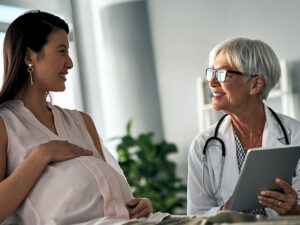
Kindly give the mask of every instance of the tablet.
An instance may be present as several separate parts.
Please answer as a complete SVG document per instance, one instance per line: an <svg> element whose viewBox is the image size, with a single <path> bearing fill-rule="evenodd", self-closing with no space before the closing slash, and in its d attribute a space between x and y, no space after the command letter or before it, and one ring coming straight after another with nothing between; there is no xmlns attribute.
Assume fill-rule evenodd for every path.
<svg viewBox="0 0 300 225"><path fill-rule="evenodd" d="M258 148L248 150L237 184L233 193L231 202L229 208L231 210L245 210L263 208L265 207L259 203L257 197L260 191L268 189L282 191L279 186L275 182L275 178L281 178L287 181L291 180L300 157L300 146L287 145L287 146L278 147Z"/></svg>

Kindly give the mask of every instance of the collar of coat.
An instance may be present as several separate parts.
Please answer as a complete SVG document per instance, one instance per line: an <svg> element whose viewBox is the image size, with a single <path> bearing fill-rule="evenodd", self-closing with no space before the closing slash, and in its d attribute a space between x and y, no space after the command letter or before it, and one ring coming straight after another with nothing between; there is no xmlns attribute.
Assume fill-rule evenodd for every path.
<svg viewBox="0 0 300 225"><path fill-rule="evenodd" d="M264 105L266 117L266 121L263 134L263 139L262 146L272 146L285 145L286 143L285 144L284 134L278 122L271 112L266 105L265 107ZM226 136L226 132L233 131L232 125L231 118L230 116L227 116L222 123L220 127L218 136ZM287 126L286 125L282 115L277 113L277 114L281 121L285 129L288 136L289 138L291 134L291 129Z"/></svg>

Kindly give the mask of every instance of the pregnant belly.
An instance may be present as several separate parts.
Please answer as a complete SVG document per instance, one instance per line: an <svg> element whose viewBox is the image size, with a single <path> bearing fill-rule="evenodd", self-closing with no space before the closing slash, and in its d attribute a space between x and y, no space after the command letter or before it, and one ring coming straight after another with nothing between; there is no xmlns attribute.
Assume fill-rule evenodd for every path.
<svg viewBox="0 0 300 225"><path fill-rule="evenodd" d="M93 156L86 156L55 163L49 164L23 203L18 211L19 216L29 220L35 218L34 221L39 221L43 224L50 220L55 218L58 220L82 222L99 217L108 216L119 218L128 218L129 216L126 207L126 203L133 197L126 181L124 186L124 181L120 182L120 179L124 179L119 175L107 164L100 159Z"/></svg>

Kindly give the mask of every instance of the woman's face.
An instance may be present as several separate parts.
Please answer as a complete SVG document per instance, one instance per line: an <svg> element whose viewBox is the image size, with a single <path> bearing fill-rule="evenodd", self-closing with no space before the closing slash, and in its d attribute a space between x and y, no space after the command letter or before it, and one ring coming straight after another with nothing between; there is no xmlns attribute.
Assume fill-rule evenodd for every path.
<svg viewBox="0 0 300 225"><path fill-rule="evenodd" d="M227 72L226 81L220 82L215 79L215 74L209 83L210 88L213 94L212 101L212 105L213 109L218 111L221 110L227 113L231 113L242 108L242 106L247 105L247 101L249 100L250 96L250 82L247 82L245 77L241 75L233 73ZM235 71L239 71L237 67L234 64L230 65L227 59L226 55L221 52L216 57L212 65L213 69L225 69Z"/></svg>
<svg viewBox="0 0 300 225"><path fill-rule="evenodd" d="M34 53L32 58L33 60L32 62L34 70L33 75L33 85L39 88L43 91L64 91L65 87L66 75L68 74L68 70L73 67L73 63L69 55L69 45L67 33L63 29L59 29L54 31L49 35L47 44L45 45L40 53Z"/></svg>

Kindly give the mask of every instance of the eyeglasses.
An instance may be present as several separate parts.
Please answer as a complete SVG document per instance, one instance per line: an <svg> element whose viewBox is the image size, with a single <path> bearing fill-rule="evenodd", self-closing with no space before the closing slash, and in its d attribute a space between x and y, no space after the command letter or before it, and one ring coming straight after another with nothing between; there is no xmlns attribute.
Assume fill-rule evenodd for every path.
<svg viewBox="0 0 300 225"><path fill-rule="evenodd" d="M206 71L206 77L207 81L211 81L214 73L217 80L217 81L221 82L225 81L228 71L230 73L233 73L245 76L251 77L251 78L256 76L258 75L252 75L235 71L224 69L217 69L207 68Z"/></svg>

